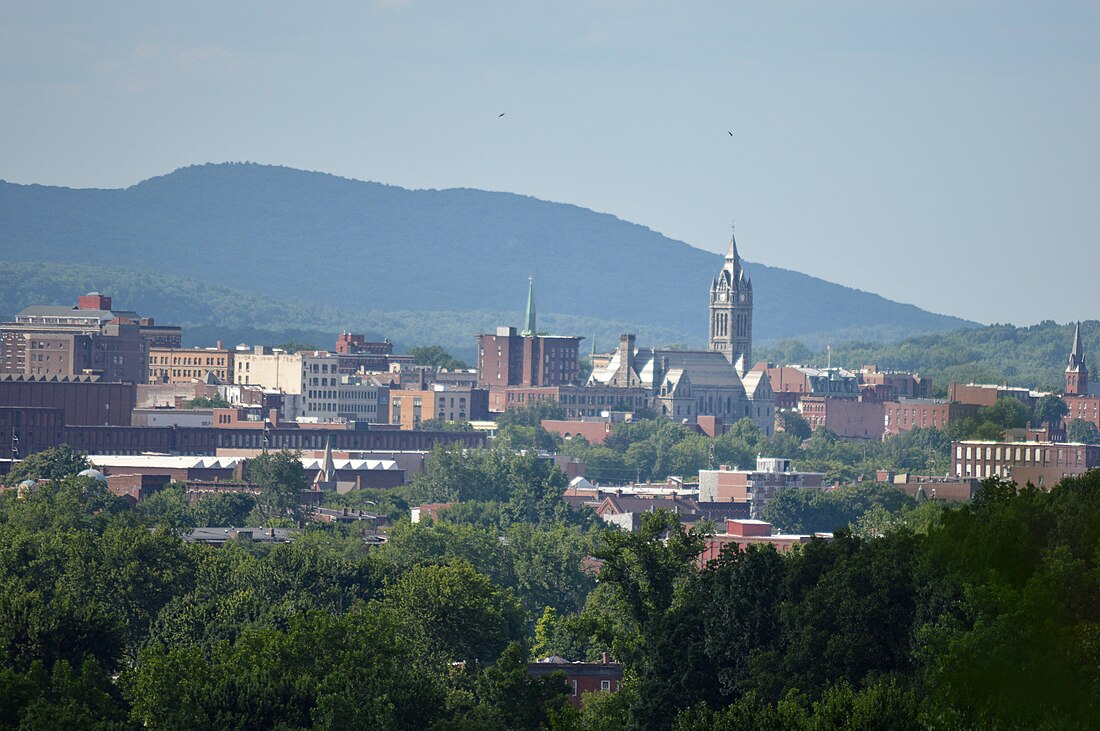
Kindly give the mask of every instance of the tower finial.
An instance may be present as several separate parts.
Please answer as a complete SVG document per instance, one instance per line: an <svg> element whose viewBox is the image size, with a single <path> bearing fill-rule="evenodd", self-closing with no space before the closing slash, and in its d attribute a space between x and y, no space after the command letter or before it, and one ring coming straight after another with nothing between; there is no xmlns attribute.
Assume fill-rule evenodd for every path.
<svg viewBox="0 0 1100 731"><path fill-rule="evenodd" d="M733 219L731 219L731 234L728 251L726 255L726 261L735 261L738 257L736 246L735 233L735 223Z"/></svg>
<svg viewBox="0 0 1100 731"><path fill-rule="evenodd" d="M523 330L521 332L521 336L532 336L536 334L536 312L533 291L533 277L529 277L529 290Z"/></svg>

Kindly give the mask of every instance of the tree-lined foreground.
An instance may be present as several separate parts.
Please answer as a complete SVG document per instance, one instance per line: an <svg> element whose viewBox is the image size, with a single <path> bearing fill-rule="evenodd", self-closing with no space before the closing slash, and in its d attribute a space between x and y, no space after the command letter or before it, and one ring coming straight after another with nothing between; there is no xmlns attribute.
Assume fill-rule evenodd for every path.
<svg viewBox="0 0 1100 731"><path fill-rule="evenodd" d="M526 495L514 494L526 463L492 465L509 487L501 507L416 525L395 524L388 546L370 550L352 533L329 526L308 530L292 543L265 547L232 541L222 548L186 544L172 527L176 509L131 508L90 478L61 477L20 499L12 491L0 496L0 728L271 728L560 729L1091 728L1100 706L1100 472L1065 481L1048 493L988 481L973 503L928 516L916 530L904 521L868 532L839 531L832 543L817 541L785 555L768 548L733 551L701 568L696 560L704 535L683 529L674 515L654 512L637 534L606 531L577 517L565 522L547 507L548 492L561 486L550 474ZM592 660L605 650L626 666L622 693L591 696L583 711L571 709L561 679L533 680L525 671L528 658L554 653ZM586 568L590 554L603 561L598 581Z"/></svg>

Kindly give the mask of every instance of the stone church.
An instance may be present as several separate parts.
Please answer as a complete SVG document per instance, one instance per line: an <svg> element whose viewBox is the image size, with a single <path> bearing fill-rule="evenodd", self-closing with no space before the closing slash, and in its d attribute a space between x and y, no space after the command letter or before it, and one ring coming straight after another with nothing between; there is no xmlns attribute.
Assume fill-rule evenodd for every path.
<svg viewBox="0 0 1100 731"><path fill-rule="evenodd" d="M588 384L615 387L642 387L648 391L654 410L668 418L693 424L699 416L717 416L728 425L747 417L752 419L767 436L774 431L775 403L767 373L746 370L752 362L751 351L753 299L751 283L738 254L735 240L732 235L724 266L711 283L709 305L709 334L707 351L695 351L636 347L634 334L622 334L617 350L610 355L605 367L594 369Z"/></svg>

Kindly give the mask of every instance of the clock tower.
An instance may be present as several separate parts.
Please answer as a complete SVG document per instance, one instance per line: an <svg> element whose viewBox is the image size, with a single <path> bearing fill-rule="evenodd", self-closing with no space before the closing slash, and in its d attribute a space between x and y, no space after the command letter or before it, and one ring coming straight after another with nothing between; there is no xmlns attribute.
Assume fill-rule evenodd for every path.
<svg viewBox="0 0 1100 731"><path fill-rule="evenodd" d="M720 352L743 374L753 366L751 358L753 295L751 281L745 272L737 251L735 238L732 232L723 268L711 282L709 310L710 315L708 351Z"/></svg>

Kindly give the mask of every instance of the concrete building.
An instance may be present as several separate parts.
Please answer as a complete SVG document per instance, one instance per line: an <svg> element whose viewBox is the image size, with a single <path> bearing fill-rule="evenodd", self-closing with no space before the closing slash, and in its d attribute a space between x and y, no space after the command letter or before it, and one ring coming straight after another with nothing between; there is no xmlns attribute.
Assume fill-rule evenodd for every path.
<svg viewBox="0 0 1100 731"><path fill-rule="evenodd" d="M793 470L789 459L775 458L757 458L756 470L737 470L724 466L717 470L699 470L699 501L707 503L729 502L748 504L748 515L754 518L760 516L767 504L782 489L824 489L824 477L823 473L798 472Z"/></svg>
<svg viewBox="0 0 1100 731"><path fill-rule="evenodd" d="M111 297L94 292L80 297L76 306L32 306L21 311L14 321L0 324L0 374L65 377L94 374L106 381L145 383L148 377L148 349L160 345L179 347L182 329L172 326L156 326L152 318L145 318L132 311L113 310Z"/></svg>
<svg viewBox="0 0 1100 731"><path fill-rule="evenodd" d="M343 421L356 421L370 423L387 423L389 412L389 399L390 389L371 376L340 374L336 376L322 374L318 376L311 372L309 376L309 384L304 387L297 418L305 420L310 419L322 422ZM310 363L306 367L313 368L318 364Z"/></svg>
<svg viewBox="0 0 1100 731"><path fill-rule="evenodd" d="M536 328L536 314L532 282L529 291L524 328L518 334L515 327L497 327L495 334L477 334L478 359L477 363L478 385L492 389L501 389L511 386L549 386L571 384L578 380L578 363L579 343L584 337L539 335Z"/></svg>
<svg viewBox="0 0 1100 731"><path fill-rule="evenodd" d="M467 421L488 419L489 413L489 389L477 388L450 387L444 384L437 384L430 389L418 390L405 389L392 391L390 395L390 423L404 430L416 429L421 422L431 419L446 421Z"/></svg>
<svg viewBox="0 0 1100 731"><path fill-rule="evenodd" d="M212 375L214 381L221 384L232 383L234 376L234 350L224 348L219 340L216 348L178 348L155 346L149 348L149 384L170 384L208 381Z"/></svg>
<svg viewBox="0 0 1100 731"><path fill-rule="evenodd" d="M1012 481L1021 486L1029 483L1043 489L1049 489L1065 477L1080 475L1092 468L1100 467L1100 445L1089 445L1072 443L1026 442L960 441L952 444L952 473L957 477L974 477L980 479L998 477Z"/></svg>
<svg viewBox="0 0 1100 731"><path fill-rule="evenodd" d="M335 380L339 372L337 358L321 351L290 353L280 349L263 346L238 346L234 354L234 371L233 384L256 385L279 390L286 394L301 395L308 385L320 386L320 375L323 371L325 387L330 385L330 379ZM318 382L311 383L311 378Z"/></svg>
<svg viewBox="0 0 1100 731"><path fill-rule="evenodd" d="M349 374L341 372L341 356L324 351L304 351L293 353L258 345L251 350L238 348L234 356L234 383L240 385L256 385L283 392L283 418L318 422L363 421L370 423L386 423L389 419L389 388L374 376Z"/></svg>

